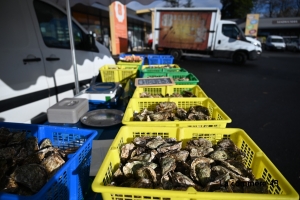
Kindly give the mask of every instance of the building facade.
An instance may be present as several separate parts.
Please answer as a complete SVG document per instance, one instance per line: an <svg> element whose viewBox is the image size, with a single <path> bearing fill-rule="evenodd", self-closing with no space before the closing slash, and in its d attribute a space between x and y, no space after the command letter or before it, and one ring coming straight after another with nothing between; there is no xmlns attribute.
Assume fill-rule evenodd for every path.
<svg viewBox="0 0 300 200"><path fill-rule="evenodd" d="M264 42L268 35L277 35L281 36L286 39L291 38L300 38L300 17L291 17L287 18L259 18L257 38ZM246 24L245 20L232 20L237 23L242 30L245 30L245 24Z"/></svg>
<svg viewBox="0 0 300 200"><path fill-rule="evenodd" d="M105 45L109 49L111 50L110 39L111 33L109 15L109 8L100 4L96 3L91 6L86 6L82 4L77 4L71 8L72 16L84 27L89 31L91 31L96 34L97 41ZM147 47L148 37L151 33L151 15L137 15L135 11L131 9L127 8L127 24L128 36L130 37L132 46L133 51L138 51L143 49ZM128 50L130 51L130 47Z"/></svg>

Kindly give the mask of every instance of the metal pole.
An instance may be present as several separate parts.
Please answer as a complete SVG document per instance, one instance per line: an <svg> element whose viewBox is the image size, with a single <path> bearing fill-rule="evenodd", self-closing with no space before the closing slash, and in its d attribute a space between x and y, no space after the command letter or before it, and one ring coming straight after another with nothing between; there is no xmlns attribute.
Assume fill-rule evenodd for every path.
<svg viewBox="0 0 300 200"><path fill-rule="evenodd" d="M77 66L75 52L74 42L72 26L71 10L69 0L66 0L67 17L68 21L69 33L70 43L72 59L72 63L74 68L75 86L75 95L79 93L79 89L78 76Z"/></svg>

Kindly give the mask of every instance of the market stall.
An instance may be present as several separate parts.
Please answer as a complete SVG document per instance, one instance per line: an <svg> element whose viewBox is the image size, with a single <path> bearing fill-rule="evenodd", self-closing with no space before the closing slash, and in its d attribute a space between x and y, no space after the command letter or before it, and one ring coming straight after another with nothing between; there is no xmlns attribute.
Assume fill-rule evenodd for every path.
<svg viewBox="0 0 300 200"><path fill-rule="evenodd" d="M49 120L45 125L31 125L8 123L0 123L0 127L4 127L0 133L2 137L8 134L12 140L14 134L20 134L27 130L20 143L25 144L30 136L36 136L39 151L35 150L35 154L45 149L40 143L47 138L51 140L52 145L46 147L58 148L65 151L72 147L74 151L61 160L64 165L57 165L45 179L44 184L38 186L30 184L35 179L25 179L22 183L36 192L30 196L24 196L25 192L17 188L14 195L10 189L0 193L0 197L14 199L37 199L48 196L58 199L171 199L298 199L299 195L259 147L242 128L225 128L232 119L199 87L197 78L186 77L191 73L172 63L162 63L158 60L157 64L148 64L153 55L121 55L121 60L127 56L140 57L124 61L114 66L101 67L99 73L103 82L93 82L89 88L73 98L62 100L48 110ZM16 159L19 167L28 162L26 158L21 157L20 151L16 157L5 155L9 159ZM19 143L10 142L7 136L5 142L1 138L2 152ZM136 80L143 80L139 85ZM12 177L17 176L14 171ZM28 156L34 154L27 152Z"/></svg>

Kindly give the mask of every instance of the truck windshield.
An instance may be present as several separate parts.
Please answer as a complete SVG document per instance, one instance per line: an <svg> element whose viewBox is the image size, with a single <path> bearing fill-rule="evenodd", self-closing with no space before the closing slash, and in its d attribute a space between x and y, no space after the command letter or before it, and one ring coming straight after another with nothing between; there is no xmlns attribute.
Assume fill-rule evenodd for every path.
<svg viewBox="0 0 300 200"><path fill-rule="evenodd" d="M223 35L224 35L230 38L237 39L239 37L241 38L239 39L244 38L245 38L245 37L243 33L239 27L235 24L223 24L222 29L222 31Z"/></svg>

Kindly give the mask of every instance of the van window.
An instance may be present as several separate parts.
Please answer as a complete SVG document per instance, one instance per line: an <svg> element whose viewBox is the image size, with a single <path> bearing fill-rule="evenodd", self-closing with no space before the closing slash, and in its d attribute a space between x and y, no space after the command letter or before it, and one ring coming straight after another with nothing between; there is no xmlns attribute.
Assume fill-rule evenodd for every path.
<svg viewBox="0 0 300 200"><path fill-rule="evenodd" d="M271 42L279 43L283 43L284 42L283 39L277 38L273 38L272 37Z"/></svg>
<svg viewBox="0 0 300 200"><path fill-rule="evenodd" d="M237 36L241 35L241 32L239 28L234 24L224 24L222 27L222 31L223 35L224 35L231 38L237 39Z"/></svg>
<svg viewBox="0 0 300 200"><path fill-rule="evenodd" d="M38 0L34 0L34 6L37 17L39 24L40 29L45 45L49 47L59 48L70 49L70 45L69 34L68 26L67 15L62 12L54 7L48 4ZM85 34L76 24L72 22L73 33L74 39L75 49L81 50L85 50L84 39Z"/></svg>

